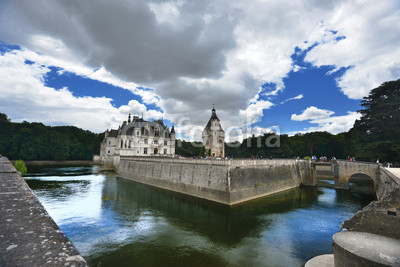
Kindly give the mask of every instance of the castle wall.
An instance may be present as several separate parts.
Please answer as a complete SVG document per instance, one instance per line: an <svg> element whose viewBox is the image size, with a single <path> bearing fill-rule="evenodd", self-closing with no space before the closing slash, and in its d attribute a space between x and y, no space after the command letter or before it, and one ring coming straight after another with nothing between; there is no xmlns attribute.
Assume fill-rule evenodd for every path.
<svg viewBox="0 0 400 267"><path fill-rule="evenodd" d="M286 190L299 186L305 175L310 175L305 170L299 171L298 165L308 161L284 160L192 160L146 158L136 157L121 157L117 172L119 177L128 179L153 186L228 205L232 205Z"/></svg>

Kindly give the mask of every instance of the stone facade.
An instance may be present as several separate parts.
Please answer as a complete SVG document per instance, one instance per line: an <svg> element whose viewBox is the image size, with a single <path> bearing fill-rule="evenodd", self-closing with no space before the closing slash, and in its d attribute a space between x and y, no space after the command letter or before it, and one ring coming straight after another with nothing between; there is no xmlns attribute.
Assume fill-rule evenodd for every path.
<svg viewBox="0 0 400 267"><path fill-rule="evenodd" d="M100 159L103 161L108 158L123 156L173 156L175 153L175 131L173 126L171 130L166 126L164 125L162 120L152 121L146 121L134 115L132 122L129 114L128 121L123 122L122 126L115 130L106 131L104 139L101 144L100 155Z"/></svg>
<svg viewBox="0 0 400 267"><path fill-rule="evenodd" d="M202 134L203 144L207 152L209 151L211 157L225 157L225 133L220 124L220 121L216 114L215 108L213 106L211 117L204 130Z"/></svg>

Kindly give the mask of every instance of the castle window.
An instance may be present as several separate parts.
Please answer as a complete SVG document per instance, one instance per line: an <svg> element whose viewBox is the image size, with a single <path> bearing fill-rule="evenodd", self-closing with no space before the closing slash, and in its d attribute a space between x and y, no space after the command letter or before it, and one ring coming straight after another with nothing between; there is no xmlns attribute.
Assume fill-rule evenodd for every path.
<svg viewBox="0 0 400 267"><path fill-rule="evenodd" d="M158 140L154 140L154 144L158 144Z"/></svg>
<svg viewBox="0 0 400 267"><path fill-rule="evenodd" d="M125 140L125 148L127 148L127 140Z"/></svg>
<svg viewBox="0 0 400 267"><path fill-rule="evenodd" d="M147 144L148 144L148 139L144 139L144 143Z"/></svg>
<svg viewBox="0 0 400 267"><path fill-rule="evenodd" d="M110 150L108 150L108 154L110 154Z"/></svg>
<svg viewBox="0 0 400 267"><path fill-rule="evenodd" d="M160 136L160 133L157 129L155 132L155 136L157 137Z"/></svg>
<svg viewBox="0 0 400 267"><path fill-rule="evenodd" d="M164 149L164 153L166 156L167 152L167 149Z"/></svg>
<svg viewBox="0 0 400 267"><path fill-rule="evenodd" d="M167 145L169 143L166 141L164 141L164 145Z"/></svg>
<svg viewBox="0 0 400 267"><path fill-rule="evenodd" d="M146 129L144 132L145 135L149 135L149 131Z"/></svg>
<svg viewBox="0 0 400 267"><path fill-rule="evenodd" d="M137 131L137 136L139 136L139 131Z"/></svg>
<svg viewBox="0 0 400 267"><path fill-rule="evenodd" d="M121 140L121 143L120 148L123 148L123 140Z"/></svg>
<svg viewBox="0 0 400 267"><path fill-rule="evenodd" d="M110 146L111 142L111 141L109 141L108 143Z"/></svg>
<svg viewBox="0 0 400 267"><path fill-rule="evenodd" d="M144 148L144 150L143 154L147 154L147 148Z"/></svg>

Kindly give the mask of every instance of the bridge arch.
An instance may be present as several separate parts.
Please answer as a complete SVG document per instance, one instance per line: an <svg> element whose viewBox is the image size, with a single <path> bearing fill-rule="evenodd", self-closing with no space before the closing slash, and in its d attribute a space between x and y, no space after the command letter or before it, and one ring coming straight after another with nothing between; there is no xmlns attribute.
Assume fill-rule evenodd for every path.
<svg viewBox="0 0 400 267"><path fill-rule="evenodd" d="M362 179L367 180L368 178L373 181L374 189L376 189L378 185L379 181L379 165L374 163L357 162L341 161L337 161L332 163L332 169L334 176L335 184L335 188L344 189L350 189L350 181L355 181L357 176L363 176L358 180Z"/></svg>
<svg viewBox="0 0 400 267"><path fill-rule="evenodd" d="M377 185L375 180L369 175L364 173L359 172L351 175L348 180L349 182L349 188L351 192L355 193L371 195L375 195L376 197L376 191Z"/></svg>

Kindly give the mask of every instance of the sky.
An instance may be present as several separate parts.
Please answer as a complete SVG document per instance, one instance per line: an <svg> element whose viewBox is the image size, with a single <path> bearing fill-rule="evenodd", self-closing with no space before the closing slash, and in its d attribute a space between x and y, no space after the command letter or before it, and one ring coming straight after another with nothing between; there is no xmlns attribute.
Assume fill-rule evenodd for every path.
<svg viewBox="0 0 400 267"><path fill-rule="evenodd" d="M179 138L201 140L201 132L210 118L213 103L229 141L239 140L253 133L260 134L271 131L289 135L314 131L327 131L334 134L349 130L360 116L357 112L362 98L368 95L369 91L384 82L400 78L400 2L396 0L363 1L299 0L209 1L107 0L35 0L1 0L0 5L0 112L8 115L12 121L42 122L47 125L72 125L95 132L118 127L129 113L151 120L162 119L170 128L174 123Z"/></svg>

